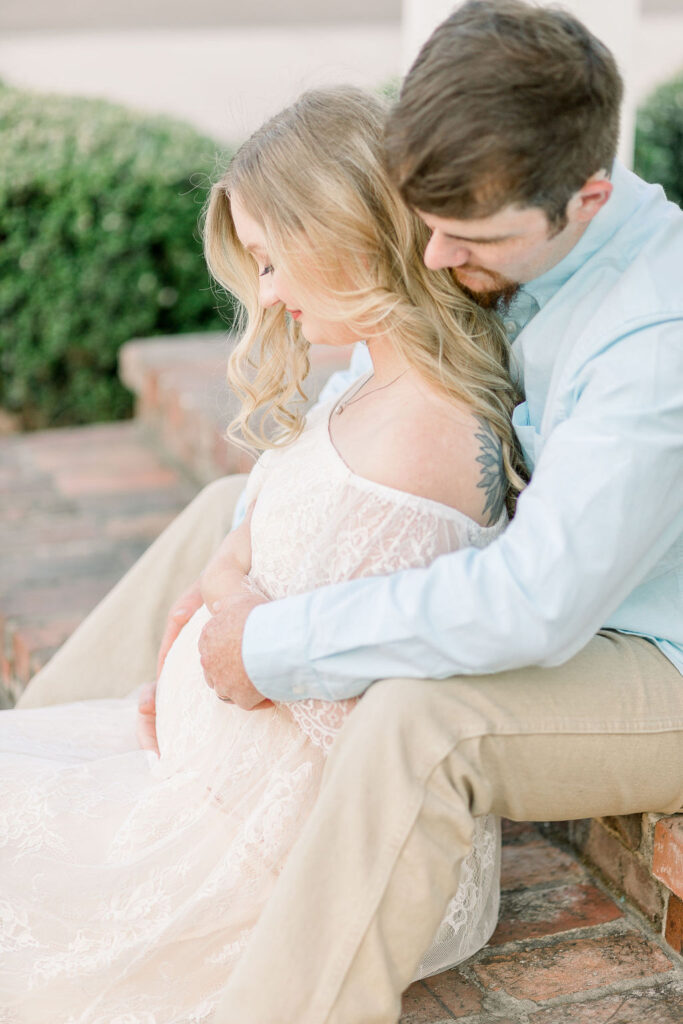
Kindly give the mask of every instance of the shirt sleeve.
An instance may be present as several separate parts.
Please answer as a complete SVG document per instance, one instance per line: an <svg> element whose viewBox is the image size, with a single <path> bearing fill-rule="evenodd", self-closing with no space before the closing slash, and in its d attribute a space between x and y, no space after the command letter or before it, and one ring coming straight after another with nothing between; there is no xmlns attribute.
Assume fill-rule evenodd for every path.
<svg viewBox="0 0 683 1024"><path fill-rule="evenodd" d="M579 650L653 568L683 530L683 324L673 322L624 337L582 368L574 381L571 412L553 429L544 443L531 483L520 497L516 516L505 533L485 549L466 549L438 558L430 567L339 584L258 607L249 615L243 643L245 669L260 692L274 700L310 698L337 699L359 694L375 679L391 677L442 678L452 674L482 674L525 666L561 664Z"/></svg>

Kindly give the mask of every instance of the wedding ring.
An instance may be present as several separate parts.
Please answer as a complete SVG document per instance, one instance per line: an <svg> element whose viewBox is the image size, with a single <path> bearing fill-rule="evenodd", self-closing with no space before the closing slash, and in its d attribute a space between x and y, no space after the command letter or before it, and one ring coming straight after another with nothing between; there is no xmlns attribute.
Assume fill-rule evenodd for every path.
<svg viewBox="0 0 683 1024"><path fill-rule="evenodd" d="M228 703L233 703L233 701L231 698L223 696L217 694L217 695L221 701Z"/></svg>

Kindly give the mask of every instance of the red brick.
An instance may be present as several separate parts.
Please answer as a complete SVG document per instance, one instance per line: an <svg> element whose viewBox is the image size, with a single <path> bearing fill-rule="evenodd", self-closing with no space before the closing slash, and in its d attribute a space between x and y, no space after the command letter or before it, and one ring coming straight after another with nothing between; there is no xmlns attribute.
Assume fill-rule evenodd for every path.
<svg viewBox="0 0 683 1024"><path fill-rule="evenodd" d="M123 517L119 516L113 518L106 522L103 527L105 536L114 540L145 539L154 540L174 518L175 512L169 511L167 512L151 512Z"/></svg>
<svg viewBox="0 0 683 1024"><path fill-rule="evenodd" d="M98 524L86 520L71 509L67 512L52 510L45 512L34 509L31 518L24 518L19 528L12 530L11 537L6 530L3 542L8 554L17 554L27 550L31 553L57 546L59 551L63 550L64 545L79 546L84 542L95 540L99 535Z"/></svg>
<svg viewBox="0 0 683 1024"><path fill-rule="evenodd" d="M622 981L629 981L671 971L672 964L656 945L634 931L625 934L589 939L581 939L510 954L500 954L472 964L472 969L485 989L501 990L516 998L539 1001L604 987Z"/></svg>
<svg viewBox="0 0 683 1024"><path fill-rule="evenodd" d="M483 994L477 987L467 980L456 970L450 970L426 979L424 984L440 1001L448 1009L455 1019L461 1018L480 1011L482 1006Z"/></svg>
<svg viewBox="0 0 683 1024"><path fill-rule="evenodd" d="M504 893L501 902L501 911L498 925L490 941L490 945L498 945L510 941L556 934L576 928L593 926L622 917L622 912L616 904L593 885L583 884L536 891L532 890Z"/></svg>
<svg viewBox="0 0 683 1024"><path fill-rule="evenodd" d="M591 822L589 835L584 847L585 854L600 870L603 874L617 885L621 887L624 847L615 837L604 828L599 820L595 819Z"/></svg>
<svg viewBox="0 0 683 1024"><path fill-rule="evenodd" d="M23 450L33 453L64 452L67 448L78 453L91 444L99 443L109 446L120 443L122 439L137 436L139 432L136 424L130 421L46 430L23 435L17 442Z"/></svg>
<svg viewBox="0 0 683 1024"><path fill-rule="evenodd" d="M600 870L603 874L627 895L653 922L660 922L663 911L663 898L660 885L652 876L648 868L636 853L629 850L596 819L591 824L591 831L585 847L585 854Z"/></svg>
<svg viewBox="0 0 683 1024"><path fill-rule="evenodd" d="M677 896L672 893L669 898L665 922L664 937L668 944L678 953L683 953L683 903Z"/></svg>
<svg viewBox="0 0 683 1024"><path fill-rule="evenodd" d="M657 924L661 923L665 907L665 901L662 885L653 877L649 868L633 854L624 850L623 887L625 893L653 923Z"/></svg>
<svg viewBox="0 0 683 1024"><path fill-rule="evenodd" d="M96 436L89 441L85 437L77 448L67 445L57 449L40 449L30 452L34 464L44 471L56 476L71 466L77 466L83 468L98 468L125 469L128 465L137 469L152 468L159 464L159 456L151 450L142 446L137 434L125 436L113 443L105 443L98 440Z"/></svg>
<svg viewBox="0 0 683 1024"><path fill-rule="evenodd" d="M145 376L142 382L142 390L138 398L139 403L143 409L153 409L159 404L159 391L158 374L150 370Z"/></svg>
<svg viewBox="0 0 683 1024"><path fill-rule="evenodd" d="M435 1024L444 1020L452 1020L453 1018L421 981L412 985L404 992L402 1000L402 1009L399 1024Z"/></svg>
<svg viewBox="0 0 683 1024"><path fill-rule="evenodd" d="M503 847L502 853L501 882L502 889L512 890L556 882L565 883L582 880L586 873L571 856L543 839L537 839L521 844L515 844Z"/></svg>
<svg viewBox="0 0 683 1024"><path fill-rule="evenodd" d="M679 900L683 900L683 815L679 815L661 819L656 826L653 859L653 873L660 880L674 893L678 896Z"/></svg>
<svg viewBox="0 0 683 1024"><path fill-rule="evenodd" d="M58 485L61 493L70 498L86 495L116 492L154 490L170 487L177 483L177 474L169 469L158 467L153 470L145 468L136 471L132 469L116 473L95 471L90 470L81 472L75 471L59 474Z"/></svg>
<svg viewBox="0 0 683 1024"><path fill-rule="evenodd" d="M662 986L661 990L635 991L584 1002L554 1007L532 1015L529 1019L534 1024L680 1024L681 1019L680 1006L680 993L676 993L672 986Z"/></svg>
<svg viewBox="0 0 683 1024"><path fill-rule="evenodd" d="M9 694L12 681L13 673L11 661L4 652L0 652L0 676L4 690Z"/></svg>
<svg viewBox="0 0 683 1024"><path fill-rule="evenodd" d="M640 847L642 836L642 814L631 814L629 815L606 817L600 819L608 829L616 833L623 843L631 850L636 850Z"/></svg>
<svg viewBox="0 0 683 1024"><path fill-rule="evenodd" d="M16 620L47 621L55 617L62 617L66 609L70 615L82 615L90 611L115 583L117 578L101 575L96 578L62 580L48 584L17 589L13 592L11 602L11 617Z"/></svg>
<svg viewBox="0 0 683 1024"><path fill-rule="evenodd" d="M68 638L80 621L82 617L75 616L68 619L59 619L41 627L23 625L17 628L14 634L12 644L14 676L21 683L26 684L34 673L35 653L42 650L41 664L45 662L47 653L56 649Z"/></svg>
<svg viewBox="0 0 683 1024"><path fill-rule="evenodd" d="M167 375L163 375L161 379L162 387L165 389L162 395L162 401L161 403L166 427L175 431L179 431L184 418L184 410L177 392L169 389L169 382L165 379Z"/></svg>

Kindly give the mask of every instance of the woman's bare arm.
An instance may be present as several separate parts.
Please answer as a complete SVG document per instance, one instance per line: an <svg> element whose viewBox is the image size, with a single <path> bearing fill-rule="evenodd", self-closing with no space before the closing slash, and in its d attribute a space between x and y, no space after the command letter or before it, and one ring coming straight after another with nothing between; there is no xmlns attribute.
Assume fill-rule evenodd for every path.
<svg viewBox="0 0 683 1024"><path fill-rule="evenodd" d="M251 567L251 525L252 505L241 524L227 535L201 575L199 585L202 600L208 609L213 612L221 601L244 592L245 578Z"/></svg>

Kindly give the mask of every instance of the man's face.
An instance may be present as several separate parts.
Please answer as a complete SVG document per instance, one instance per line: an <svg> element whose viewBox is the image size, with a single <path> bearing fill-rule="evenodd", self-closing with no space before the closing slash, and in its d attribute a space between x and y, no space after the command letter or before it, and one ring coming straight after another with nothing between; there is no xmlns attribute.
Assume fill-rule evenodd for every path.
<svg viewBox="0 0 683 1024"><path fill-rule="evenodd" d="M416 211L433 233L424 253L424 264L431 269L450 268L457 283L483 306L491 306L500 298L511 298L518 286L536 278L555 265L574 247L586 225L572 220L558 233L552 233L546 214L539 208L509 206L488 217L463 220L442 217L421 211Z"/></svg>

